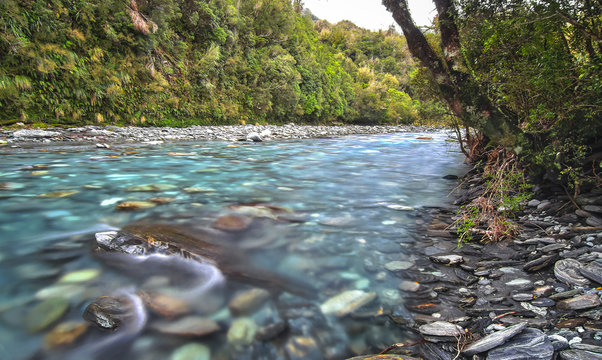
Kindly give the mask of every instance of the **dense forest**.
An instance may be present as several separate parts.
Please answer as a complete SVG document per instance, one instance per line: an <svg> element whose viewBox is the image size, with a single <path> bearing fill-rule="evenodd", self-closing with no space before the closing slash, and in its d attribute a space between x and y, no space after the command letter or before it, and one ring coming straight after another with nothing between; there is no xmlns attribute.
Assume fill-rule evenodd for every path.
<svg viewBox="0 0 602 360"><path fill-rule="evenodd" d="M404 37L393 30L374 32L359 28L347 21L334 25L313 18L300 1L280 0L118 0L97 1L82 0L8 0L0 2L0 119L4 125L17 122L73 125L90 123L183 126L197 124L279 123L336 124L391 124L424 122L440 119L445 110L433 100L422 100L412 83L423 81L407 49Z"/></svg>

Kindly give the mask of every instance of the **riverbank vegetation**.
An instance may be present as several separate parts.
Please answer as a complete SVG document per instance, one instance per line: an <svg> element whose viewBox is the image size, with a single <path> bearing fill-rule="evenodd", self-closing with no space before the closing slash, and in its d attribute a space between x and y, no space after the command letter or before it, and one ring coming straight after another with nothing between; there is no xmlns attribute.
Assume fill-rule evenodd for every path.
<svg viewBox="0 0 602 360"><path fill-rule="evenodd" d="M58 125L104 124L176 126L253 123L360 124L398 124L440 122L446 111L434 100L421 100L411 83L419 80L416 66L407 50L404 37L392 30L374 32L359 28L347 21L334 25L316 19L303 9L302 2L285 0L130 0L86 1L69 0L27 1L6 0L0 3L0 119L3 125L19 122Z"/></svg>

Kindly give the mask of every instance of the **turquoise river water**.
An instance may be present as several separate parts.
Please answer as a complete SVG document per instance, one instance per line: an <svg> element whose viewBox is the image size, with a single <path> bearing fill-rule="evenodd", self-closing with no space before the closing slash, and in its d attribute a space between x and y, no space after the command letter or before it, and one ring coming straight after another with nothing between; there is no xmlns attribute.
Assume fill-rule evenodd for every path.
<svg viewBox="0 0 602 360"><path fill-rule="evenodd" d="M384 264L411 267L414 256L410 250L420 236L417 225L425 208L444 204L456 182L442 179L447 174L461 175L463 157L443 133L403 133L379 136L350 136L342 138L250 143L203 142L154 145L119 145L107 150L88 146L35 147L28 149L1 149L0 174L0 359L343 359L360 354L377 353L388 345L403 341L407 333L384 315L403 305L404 293L398 288L404 276ZM200 262L175 256L136 256L98 252L94 234L119 229L131 223L161 224L208 232L225 243L225 265ZM121 322L114 330L102 330L81 317L90 304L103 296L124 298ZM327 300L347 292L349 297L366 299L366 305L346 311L331 309ZM230 267L260 269L257 281L246 281ZM255 287L269 290L268 296L254 296L248 290ZM416 139L427 134L432 140Z"/></svg>

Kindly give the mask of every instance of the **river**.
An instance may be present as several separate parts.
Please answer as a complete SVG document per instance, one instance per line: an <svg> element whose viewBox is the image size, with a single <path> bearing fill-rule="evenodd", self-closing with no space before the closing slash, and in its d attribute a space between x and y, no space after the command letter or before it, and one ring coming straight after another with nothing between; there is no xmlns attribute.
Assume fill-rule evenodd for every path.
<svg viewBox="0 0 602 360"><path fill-rule="evenodd" d="M202 359L342 359L358 354L375 353L409 335L386 315L404 307L404 270L412 267L426 208L445 205L456 182L443 179L445 175L462 175L463 156L445 132L422 134L412 133L256 143L201 142L154 145L121 145L107 150L84 146L41 147L0 150L0 358L5 359L87 358L138 359L188 359L187 351ZM95 233L109 232L133 223L166 225L210 233L215 241L222 237L227 254L225 265L164 256L131 257L97 251ZM81 318L88 306L102 296L121 297L128 311L118 329L104 332ZM344 301L345 294L367 304L348 310L331 309L332 303ZM241 264L259 270L261 275L236 276ZM198 330L201 323L211 329Z"/></svg>

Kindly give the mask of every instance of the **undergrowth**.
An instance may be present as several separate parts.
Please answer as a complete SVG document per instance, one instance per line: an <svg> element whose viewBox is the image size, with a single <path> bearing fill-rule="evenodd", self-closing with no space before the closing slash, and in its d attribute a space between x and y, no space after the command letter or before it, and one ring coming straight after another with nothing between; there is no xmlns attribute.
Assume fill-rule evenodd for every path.
<svg viewBox="0 0 602 360"><path fill-rule="evenodd" d="M484 185L482 193L468 204L458 210L458 219L455 224L458 235L458 246L461 247L465 243L477 240L489 242L502 240L514 236L518 233L518 227L513 221L515 212L521 209L522 205L532 197L531 186L527 181L515 155L499 149L488 152L486 163L477 166L482 168Z"/></svg>

